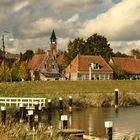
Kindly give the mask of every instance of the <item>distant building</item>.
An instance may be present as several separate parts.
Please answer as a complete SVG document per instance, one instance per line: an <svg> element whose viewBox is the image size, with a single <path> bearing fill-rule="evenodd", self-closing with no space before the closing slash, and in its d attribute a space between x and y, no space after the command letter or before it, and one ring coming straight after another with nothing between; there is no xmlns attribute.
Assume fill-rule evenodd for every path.
<svg viewBox="0 0 140 140"><path fill-rule="evenodd" d="M135 57L136 58L124 57L126 58L120 57L114 57L110 59L110 62L109 62L113 69L115 73L119 72L122 73L122 78L125 79L140 79L140 59L138 59Z"/></svg>
<svg viewBox="0 0 140 140"><path fill-rule="evenodd" d="M56 61L57 53L57 45L56 38L54 30L53 31L50 39L51 43L50 46L50 50L46 51L48 52L44 54L35 54L29 62L28 61L27 68L30 70L31 74L31 79L34 80L59 80L61 77L61 73L60 75L58 65Z"/></svg>
<svg viewBox="0 0 140 140"><path fill-rule="evenodd" d="M5 54L5 62L7 66L8 64L9 68L12 68L12 66L14 62L19 60L20 59L20 55L18 54L14 54L7 52ZM0 66L2 64L3 60L3 51L0 56Z"/></svg>
<svg viewBox="0 0 140 140"><path fill-rule="evenodd" d="M51 55L53 55L56 59L57 53L57 43L56 36L54 31L53 29L52 34L50 38L51 44L50 45L50 49Z"/></svg>
<svg viewBox="0 0 140 140"><path fill-rule="evenodd" d="M68 66L65 70L65 75L68 79L73 80L108 80L113 79L113 71L112 69L101 56L96 56L84 55L80 55L78 54L72 61L70 65L68 65Z"/></svg>

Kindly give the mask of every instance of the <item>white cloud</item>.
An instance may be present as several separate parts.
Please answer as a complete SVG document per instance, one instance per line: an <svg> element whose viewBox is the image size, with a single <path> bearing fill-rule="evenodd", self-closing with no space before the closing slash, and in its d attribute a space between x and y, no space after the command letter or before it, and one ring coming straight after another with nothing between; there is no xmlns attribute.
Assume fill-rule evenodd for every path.
<svg viewBox="0 0 140 140"><path fill-rule="evenodd" d="M74 32L75 28L78 26L79 26L80 23L79 16L80 15L76 14L66 20L58 20L51 18L44 18L39 20L34 23L33 23L32 27L34 27L30 30L32 30L32 34L35 34L43 32L49 32L49 34L52 30L53 29L57 32L60 37L62 37L63 35L64 39L66 35L67 36L71 37L75 35Z"/></svg>
<svg viewBox="0 0 140 140"><path fill-rule="evenodd" d="M109 42L111 46L112 49L113 47L114 52L117 52L118 51L122 53L129 54L130 54L132 49L139 49L140 47L140 40L136 40L138 41L113 41Z"/></svg>
<svg viewBox="0 0 140 140"><path fill-rule="evenodd" d="M66 21L66 24L74 24L78 22L79 20L79 16L80 15L76 14L70 18Z"/></svg>
<svg viewBox="0 0 140 140"><path fill-rule="evenodd" d="M28 5L29 5L29 1L23 1L25 2L17 3L14 8L14 12L16 12L20 10Z"/></svg>
<svg viewBox="0 0 140 140"><path fill-rule="evenodd" d="M70 39L71 38L58 38L57 45L58 43L58 49L62 50L66 50L67 48L68 43Z"/></svg>
<svg viewBox="0 0 140 140"><path fill-rule="evenodd" d="M140 37L140 33L138 29L140 28L140 0L124 0L118 4L114 6L105 13L104 13L100 15L96 17L98 18L91 20L87 20L83 25L79 31L79 35L87 37L93 34L94 33L98 33L102 35L104 35L110 40L128 40L139 39Z"/></svg>

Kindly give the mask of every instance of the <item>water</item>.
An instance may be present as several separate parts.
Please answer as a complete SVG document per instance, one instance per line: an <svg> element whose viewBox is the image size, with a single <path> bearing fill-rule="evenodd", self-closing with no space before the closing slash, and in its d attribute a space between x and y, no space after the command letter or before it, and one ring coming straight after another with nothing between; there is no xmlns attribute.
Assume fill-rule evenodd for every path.
<svg viewBox="0 0 140 140"><path fill-rule="evenodd" d="M69 128L75 128L85 130L85 133L88 134L96 136L105 136L105 131L104 122L107 121L113 121L113 139L117 139L119 137L123 135L126 135L131 133L134 132L134 133L139 131L140 129L140 107L131 107L127 108L119 108L119 110L117 114L114 110L114 108L95 108L77 109L73 110L73 111L72 115L69 115ZM53 114L52 121L52 125L56 127L57 128L59 128L59 116L58 112L56 112ZM64 114L68 114L66 111Z"/></svg>

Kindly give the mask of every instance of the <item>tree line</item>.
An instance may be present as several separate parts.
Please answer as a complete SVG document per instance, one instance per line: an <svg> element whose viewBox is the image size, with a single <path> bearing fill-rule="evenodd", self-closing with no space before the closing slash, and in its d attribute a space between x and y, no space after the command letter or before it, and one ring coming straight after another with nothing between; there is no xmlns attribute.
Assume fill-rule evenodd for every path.
<svg viewBox="0 0 140 140"><path fill-rule="evenodd" d="M19 81L26 80L24 81L31 80L31 78L29 70L27 67L27 64L28 62L33 56L35 54L42 54L46 52L42 49L38 48L35 52L36 53L34 53L32 49L31 51L30 49L25 51L25 53L20 53L20 55L19 60L11 59L5 57L5 63L3 60L3 52L0 48L0 81Z"/></svg>
<svg viewBox="0 0 140 140"><path fill-rule="evenodd" d="M107 40L108 39L103 36L97 34L97 33L92 35L86 39L82 38L76 38L73 40L68 41L67 50L65 51L60 50L58 51L60 55L64 54L64 66L66 66L61 68L63 68L61 71L68 65L70 64L73 59L78 55L76 54L85 55L101 55L106 61L108 63L111 57L128 57L129 55L119 52L114 53L113 50ZM11 64L13 65L10 64L8 59L6 59L5 68L5 73L6 81L21 81L22 79L26 80L30 80L31 79L29 71L27 68L27 62L32 58L34 54L42 54L46 53L45 50L38 48L34 53L34 51L29 49L24 52L26 53L20 53L20 60L15 62ZM3 52L0 48L0 64L1 62L0 69L0 81L3 81L4 77L4 65L2 61L3 59ZM138 49L132 49L131 52L131 56L135 57L140 58L140 50Z"/></svg>
<svg viewBox="0 0 140 140"><path fill-rule="evenodd" d="M129 55L119 52L114 53L112 47L111 49L109 42L108 44L107 38L103 37L105 36L98 35L97 33L95 34L94 34L86 39L81 38L77 38L72 41L71 40L68 42L67 51L64 52L65 61L66 65L70 64L71 61L75 58L77 54L86 55L100 55L107 61L105 62L109 62L110 58L113 57L126 57Z"/></svg>

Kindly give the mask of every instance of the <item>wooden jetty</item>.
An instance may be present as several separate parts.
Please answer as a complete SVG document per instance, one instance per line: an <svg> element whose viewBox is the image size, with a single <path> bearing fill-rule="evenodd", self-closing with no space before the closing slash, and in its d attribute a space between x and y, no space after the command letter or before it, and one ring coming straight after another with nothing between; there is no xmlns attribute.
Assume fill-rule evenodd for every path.
<svg viewBox="0 0 140 140"><path fill-rule="evenodd" d="M62 129L60 130L47 130L46 133L51 134L54 132L59 134L66 135L70 135L79 136L83 136L85 132L84 130L76 129Z"/></svg>
<svg viewBox="0 0 140 140"><path fill-rule="evenodd" d="M83 139L88 140L107 140L107 138L98 137L86 135L84 133L83 138Z"/></svg>

